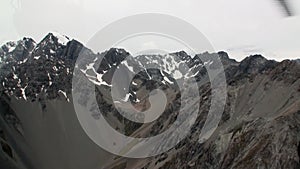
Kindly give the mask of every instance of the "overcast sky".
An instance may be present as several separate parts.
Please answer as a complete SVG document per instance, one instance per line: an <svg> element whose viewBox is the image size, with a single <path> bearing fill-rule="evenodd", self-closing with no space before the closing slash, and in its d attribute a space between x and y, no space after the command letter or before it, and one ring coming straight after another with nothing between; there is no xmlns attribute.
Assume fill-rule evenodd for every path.
<svg viewBox="0 0 300 169"><path fill-rule="evenodd" d="M286 59L300 58L300 15L286 18L282 12L280 6L272 0L0 0L1 21L0 32L1 30L0 43L2 44L10 40L17 40L24 36L34 38L38 43L49 31L55 31L70 37L76 39L85 44L98 31L106 25L125 16L142 13L149 12L168 14L181 18L198 28L209 40L217 51L222 50L226 51L235 59L240 60L246 56L252 54L261 53L267 58L279 60ZM293 8L296 12L300 13L300 0L290 0Z"/></svg>

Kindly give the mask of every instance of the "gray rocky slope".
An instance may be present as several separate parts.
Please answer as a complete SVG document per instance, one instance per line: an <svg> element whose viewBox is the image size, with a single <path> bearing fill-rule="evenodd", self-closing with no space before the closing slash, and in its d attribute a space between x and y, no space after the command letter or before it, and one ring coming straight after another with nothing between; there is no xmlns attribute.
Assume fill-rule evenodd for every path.
<svg viewBox="0 0 300 169"><path fill-rule="evenodd" d="M75 40L51 32L38 44L28 37L16 42L8 42L0 48L0 155L0 168L11 169L90 169L98 168L113 169L152 169L156 168L169 169L179 168L184 169L194 168L213 169L226 168L290 169L300 168L300 65L298 61L286 60L279 62L268 60L260 55L252 55L239 62L229 58L226 52L217 53L223 64L225 71L227 83L227 97L226 104L221 121L212 136L203 143L199 143L199 135L207 117L211 99L211 88L205 66L216 67L214 61L202 62L198 56L215 58L216 54L205 53L194 56L190 56L183 51L164 55L143 55L133 58L126 50L113 48L101 53L94 53ZM175 82L187 78L195 78L199 86L200 104L199 115L188 136L175 147L164 154L148 158L134 159L119 157L109 153L100 148L91 140L87 136L79 124L73 105L72 92L72 78L75 65L80 73L95 85L97 105L111 125L122 134L138 137L153 136L166 130L177 117L180 105L180 91ZM156 121L145 124L135 123L121 116L114 106L110 93L112 76L117 68L129 73L117 79L117 83L127 81L131 84L129 89L117 88L119 101L128 102L141 110L149 108L149 93L156 88L162 89L167 95L167 105L162 115ZM78 65L74 64L81 50L86 52L86 61ZM133 77L133 81L129 82L130 74L138 67L143 70ZM145 65L161 65L162 70L152 69L145 69ZM79 104L86 105L89 99L83 94ZM95 118L100 115L96 113L91 115ZM184 69L182 65L188 65L188 69ZM96 58L103 58L102 63Z"/></svg>

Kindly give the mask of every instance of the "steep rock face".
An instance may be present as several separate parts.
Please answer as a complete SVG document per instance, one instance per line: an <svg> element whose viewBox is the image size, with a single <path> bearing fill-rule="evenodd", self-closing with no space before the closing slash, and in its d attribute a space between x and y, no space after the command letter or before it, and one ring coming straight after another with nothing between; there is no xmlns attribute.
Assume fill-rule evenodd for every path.
<svg viewBox="0 0 300 169"><path fill-rule="evenodd" d="M295 112L295 113L278 117L270 121L262 119L257 119L247 124L236 134L232 138L228 146L228 149L224 157L220 168L247 168L251 166L255 168L299 168L299 157L297 151L297 147L299 143L299 112Z"/></svg>
<svg viewBox="0 0 300 169"><path fill-rule="evenodd" d="M0 60L2 61L6 59L7 58L9 58L8 62L9 61L13 60L20 61L26 58L30 55L30 53L34 48L36 44L35 43L33 39L29 38L23 38L23 39L16 42L9 42L2 46L0 50ZM7 61L6 64L8 63Z"/></svg>
<svg viewBox="0 0 300 169"><path fill-rule="evenodd" d="M150 168L267 168L299 168L300 126L300 64L296 61L286 60L280 63L268 60L260 55L249 56L240 62L230 59L226 52L217 52L223 64L228 85L226 106L219 126L210 139L203 143L199 143L199 135L206 119L211 100L211 92L209 79L206 69L207 65L213 69L219 65L208 59L216 56L215 54L203 53L192 57L183 51L162 55L140 55L135 58L123 49L112 48L102 53L94 53L75 40L55 33L49 33L42 41L37 44L30 38L25 38L17 42L9 42L0 48L0 76L0 141L1 145L0 160L0 166L6 168L69 169L96 168ZM109 123L117 130L126 135L144 137L156 135L166 130L174 121L178 114L178 108L181 104L180 97L181 93L175 82L187 78L196 78L199 87L200 103L200 113L188 136L173 149L165 153L154 157L143 159L132 159L116 157L101 149L88 138L79 124L74 110L71 89L74 66L78 66L78 72L94 84L98 103L92 109L98 106ZM127 102L136 108L142 110L149 108L149 93L153 90L159 88L168 94L166 108L161 117L154 122L147 124L141 124L135 123L121 116L114 106L111 94L112 78L117 69L121 69L123 73L117 80L116 84L127 82L131 85L127 88L118 88L117 93L119 98L118 102ZM76 60L81 52L85 52L85 58L79 65L75 65ZM83 94L79 104L86 105L90 98ZM149 65L161 67L159 69L145 69ZM200 59L201 57L209 58L204 62ZM94 113L92 117L97 118L99 114ZM142 70L137 74L136 70Z"/></svg>
<svg viewBox="0 0 300 169"><path fill-rule="evenodd" d="M150 168L176 168L177 165L183 168L299 168L299 157L297 152L297 148L299 144L299 110L300 106L299 101L299 93L298 89L299 85L299 66L292 66L296 64L291 61L285 61L277 64L274 68L269 69L263 73L250 74L246 76L236 76L226 79L229 81L228 92L228 102L223 115L222 121L214 135L210 140L203 144L198 143L192 138L197 137L192 133L190 138L182 143L183 145L177 153L171 153L172 159L154 165L150 162ZM276 78L284 76L288 78ZM293 75L287 76L289 74Z"/></svg>
<svg viewBox="0 0 300 169"><path fill-rule="evenodd" d="M82 47L82 45L74 40L62 43L50 32L39 44L35 45L32 40L28 39L19 42L16 48L10 52L2 54L7 59L3 59L3 64L1 67L1 91L8 95L10 95L27 100L31 100L42 99L42 97L49 98L56 98L58 91L64 91L62 92L70 91L71 73L73 69L74 60L70 57L77 57ZM18 56L19 53L23 53L25 55ZM18 46L22 46L23 47L19 49ZM29 42L31 44L24 45Z"/></svg>

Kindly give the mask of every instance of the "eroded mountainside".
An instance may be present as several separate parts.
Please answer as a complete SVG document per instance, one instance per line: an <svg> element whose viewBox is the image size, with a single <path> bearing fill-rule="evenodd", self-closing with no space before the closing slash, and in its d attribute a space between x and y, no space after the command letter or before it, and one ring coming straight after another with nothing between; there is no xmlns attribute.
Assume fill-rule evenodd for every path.
<svg viewBox="0 0 300 169"><path fill-rule="evenodd" d="M299 61L286 60L279 62L268 60L260 55L249 56L240 62L230 59L226 52L219 52L215 54L205 53L194 56L190 56L183 51L162 55L142 55L134 57L125 50L113 48L101 53L95 53L85 47L77 41L64 36L53 33L49 33L41 42L37 43L28 37L16 42L10 42L2 46L0 50L0 161L0 168L11 169L84 169L92 168L119 169L153 169L157 168L166 169L210 168L215 169L224 168L257 168L261 169L300 168L300 66ZM96 86L95 89L98 106L109 123L118 131L128 136L141 137L153 136L166 130L178 116L180 105L190 101L180 99L181 94L176 82L186 78L196 78L199 88L200 101L199 114L188 136L175 147L166 153L154 157L139 159L132 159L115 156L101 149L91 140L87 136L79 124L73 105L72 90L72 78L75 65L79 68L77 73L85 77ZM211 99L211 91L209 79L205 66L213 67L218 66L213 61L201 62L200 57L216 57L220 57L225 70L227 85L227 97L225 109L218 127L210 138L203 143L199 143L199 135L207 117ZM124 76L117 78L116 84L126 82L130 83L129 89L117 88L118 102L126 102L141 110L147 110L149 106L149 93L158 88L162 89L167 95L167 105L162 115L156 121L145 124L135 123L121 116L114 105L111 94L112 78L116 69L126 72ZM80 52L85 52L86 60L79 65L75 64ZM79 104L87 105L91 99L83 94ZM145 68L151 65L161 65L161 70ZM133 77L130 75L138 69L143 70ZM96 118L100 115L95 112L92 116ZM99 58L103 58L101 64ZM187 69L182 65L188 65ZM160 146L165 146L163 142Z"/></svg>

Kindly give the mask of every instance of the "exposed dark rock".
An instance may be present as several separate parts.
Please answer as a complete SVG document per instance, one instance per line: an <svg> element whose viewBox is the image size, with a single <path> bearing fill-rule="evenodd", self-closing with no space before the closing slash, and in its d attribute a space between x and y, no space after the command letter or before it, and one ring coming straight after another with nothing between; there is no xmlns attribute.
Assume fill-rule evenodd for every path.
<svg viewBox="0 0 300 169"><path fill-rule="evenodd" d="M230 58L226 52L206 53L190 56L184 51L163 55L142 55L135 57L123 49L113 48L97 54L86 48L80 43L65 36L49 33L38 45L31 38L25 38L17 42L9 42L0 48L0 123L0 134L2 150L10 157L16 159L15 163L28 168L48 169L58 167L66 169L81 169L87 166L123 169L137 166L144 169L159 168L168 169L180 168L184 169L215 168L258 168L262 169L295 168L300 168L300 116L299 112L300 82L300 66L297 61L286 60L281 62L269 60L260 55L252 55L239 62ZM96 119L103 115L111 125L119 132L123 134L138 137L154 136L168 129L178 116L182 101L189 102L189 100L181 100L181 95L177 82L187 78L195 77L200 90L192 92L200 94L199 115L188 136L171 150L155 157L140 159L114 158L106 152L100 151L84 137L80 143L87 146L89 151L77 145L79 155L66 148L76 145L75 133L81 131L72 106L72 81L74 66L78 66L78 72L96 85L95 90L98 105L91 105L92 117ZM152 90L160 88L168 95L166 109L156 121L147 124L135 123L125 118L116 110L110 93L113 75L119 68L124 74L116 80L117 84L126 82L130 85L128 89L117 88L121 101L126 100L138 109L145 110L149 108L149 94ZM217 69L220 65L214 62L212 57L219 57L224 67L227 83L227 100L221 121L212 136L204 143L199 143L199 135L205 123L211 102L211 88L206 68ZM36 139L42 142L49 141L32 134L29 129L36 128L46 128L48 132L57 133L56 137L50 137L51 144L63 147L55 152L53 147L49 149L41 147L32 140ZM104 159L105 163L100 165L97 158L82 161L83 165L74 165L68 161L79 161L78 157L89 156L89 152L99 157L105 155L110 160ZM87 106L89 98L83 91L79 103L83 106ZM76 60L80 54L84 54L85 58L80 64L75 65ZM160 66L162 70L156 69L145 69L146 65ZM63 120L66 115L73 117L73 121ZM37 160L28 160L34 158L43 159L41 163ZM101 110L102 114L97 113L97 107ZM58 160L55 165L49 161ZM27 120L31 118L42 121ZM16 107L17 102L22 108ZM139 67L141 71L136 73ZM138 129L142 130L136 133Z"/></svg>

